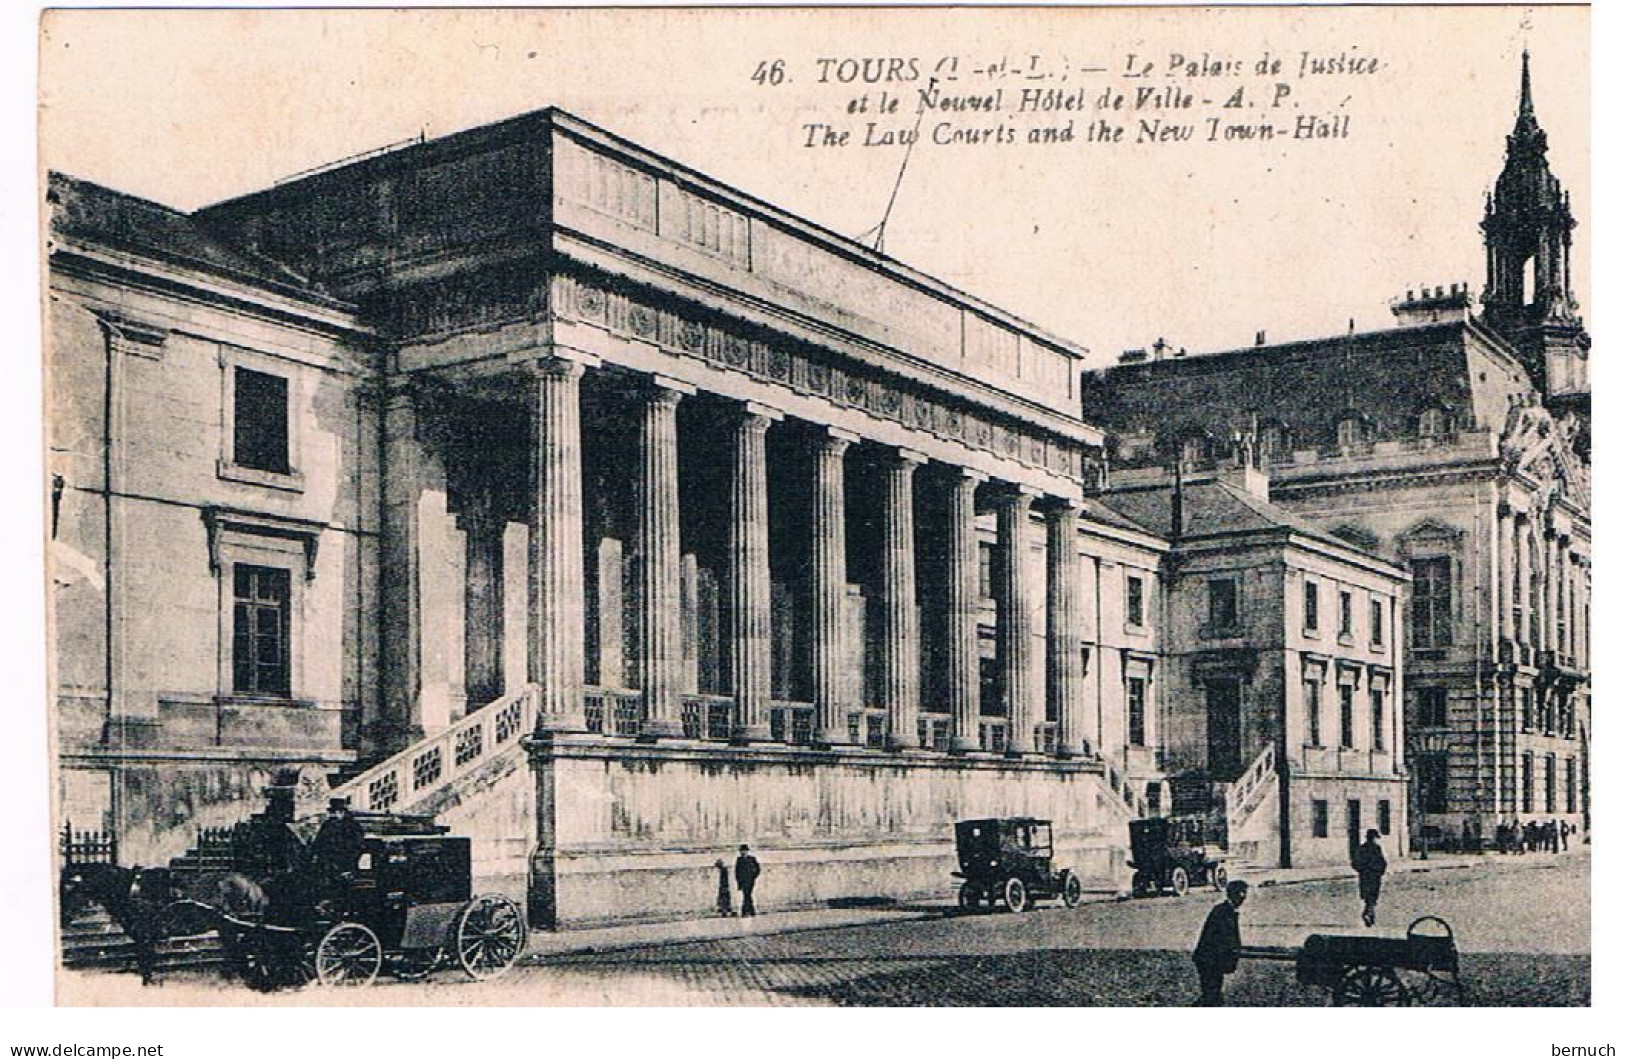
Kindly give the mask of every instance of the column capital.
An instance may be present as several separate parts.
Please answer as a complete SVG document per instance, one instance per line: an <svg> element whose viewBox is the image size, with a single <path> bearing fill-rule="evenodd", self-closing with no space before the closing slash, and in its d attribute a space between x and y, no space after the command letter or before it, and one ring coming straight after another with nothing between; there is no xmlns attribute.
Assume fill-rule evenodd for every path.
<svg viewBox="0 0 1625 1059"><path fill-rule="evenodd" d="M991 492L994 503L999 506L1030 506L1034 500L1043 495L1041 491L1027 484L1003 482Z"/></svg>
<svg viewBox="0 0 1625 1059"><path fill-rule="evenodd" d="M683 396L691 396L697 393L697 389L694 385L668 376L657 374L651 374L646 377L645 381L651 395L658 397L669 393L674 401Z"/></svg>
<svg viewBox="0 0 1625 1059"><path fill-rule="evenodd" d="M821 443L830 443L839 442L843 446L862 441L861 435L840 427L820 424L815 427L815 436Z"/></svg>
<svg viewBox="0 0 1625 1059"><path fill-rule="evenodd" d="M1077 498L1047 494L1035 501L1035 507L1046 515L1051 517L1080 514L1082 510L1082 501Z"/></svg>
<svg viewBox="0 0 1625 1059"><path fill-rule="evenodd" d="M509 351L504 358L508 364L529 368L539 374L561 374L567 371L566 365L575 365L578 373L588 367L601 367L601 358L565 347L549 345L537 345Z"/></svg>
<svg viewBox="0 0 1625 1059"><path fill-rule="evenodd" d="M759 420L765 423L780 422L785 418L785 414L777 408L754 401L745 401L740 403L739 410L742 418L748 420Z"/></svg>
<svg viewBox="0 0 1625 1059"><path fill-rule="evenodd" d="M979 485L989 481L990 477L987 473L974 468L956 465L952 467L953 477Z"/></svg>
<svg viewBox="0 0 1625 1059"><path fill-rule="evenodd" d="M904 447L888 447L887 458L895 464L915 467L926 463L930 460L926 454Z"/></svg>

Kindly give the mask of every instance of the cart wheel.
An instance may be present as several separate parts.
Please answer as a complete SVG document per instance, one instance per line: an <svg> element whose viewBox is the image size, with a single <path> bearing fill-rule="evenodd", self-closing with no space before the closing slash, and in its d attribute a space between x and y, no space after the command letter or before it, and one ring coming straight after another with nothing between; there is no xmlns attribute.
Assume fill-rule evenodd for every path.
<svg viewBox="0 0 1625 1059"><path fill-rule="evenodd" d="M958 905L961 910L967 912L973 912L977 910L981 899L979 889L969 883L964 883L958 890Z"/></svg>
<svg viewBox="0 0 1625 1059"><path fill-rule="evenodd" d="M1176 896L1183 896L1189 891L1189 878L1186 869L1182 867L1174 867L1170 874L1170 886Z"/></svg>
<svg viewBox="0 0 1625 1059"><path fill-rule="evenodd" d="M1338 982L1333 995L1334 1006L1394 1007L1410 1005L1410 995L1392 967L1359 966L1349 969Z"/></svg>
<svg viewBox="0 0 1625 1059"><path fill-rule="evenodd" d="M385 968L392 977L402 981L418 981L424 979L439 966L444 957L444 948L432 949L408 949L392 954L386 959Z"/></svg>
<svg viewBox="0 0 1625 1059"><path fill-rule="evenodd" d="M1083 896L1083 890L1081 881L1075 873L1069 869L1062 872L1061 889L1061 895L1063 903L1067 908L1075 908L1081 903Z"/></svg>
<svg viewBox="0 0 1625 1059"><path fill-rule="evenodd" d="M1028 894L1025 886L1020 879L1011 877L1006 882L1002 891L1007 909L1014 913L1020 913L1026 910L1029 905Z"/></svg>
<svg viewBox="0 0 1625 1059"><path fill-rule="evenodd" d="M1210 878L1213 888L1216 890L1222 891L1226 889L1228 878L1226 868L1222 865L1214 865L1210 873Z"/></svg>
<svg viewBox="0 0 1625 1059"><path fill-rule="evenodd" d="M323 986L369 986L378 976L383 960L382 946L376 934L366 926L352 922L341 922L327 931L318 944L315 953L315 970L317 979Z"/></svg>
<svg viewBox="0 0 1625 1059"><path fill-rule="evenodd" d="M498 895L482 895L469 902L458 917L455 938L458 961L469 976L476 980L492 979L504 974L517 959L526 942L525 924L519 908L508 898Z"/></svg>

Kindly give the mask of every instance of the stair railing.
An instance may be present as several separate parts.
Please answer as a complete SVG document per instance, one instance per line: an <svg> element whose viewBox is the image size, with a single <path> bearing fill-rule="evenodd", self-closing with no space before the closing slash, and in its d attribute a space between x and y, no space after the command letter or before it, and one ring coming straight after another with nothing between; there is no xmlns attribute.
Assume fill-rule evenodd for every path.
<svg viewBox="0 0 1625 1059"><path fill-rule="evenodd" d="M352 809L363 811L402 811L426 799L513 744L535 728L540 699L540 685L529 684L470 713L441 732L421 740L359 774L330 792L332 797L349 797Z"/></svg>
<svg viewBox="0 0 1625 1059"><path fill-rule="evenodd" d="M1275 745L1267 744L1242 776L1230 785L1226 793L1226 812L1230 825L1237 826L1255 809L1270 787L1270 782L1276 774Z"/></svg>

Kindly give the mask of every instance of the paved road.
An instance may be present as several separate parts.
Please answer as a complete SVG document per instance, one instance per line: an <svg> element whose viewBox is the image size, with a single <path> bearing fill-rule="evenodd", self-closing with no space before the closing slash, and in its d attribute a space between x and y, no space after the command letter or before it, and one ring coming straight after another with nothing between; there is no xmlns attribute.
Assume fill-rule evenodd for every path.
<svg viewBox="0 0 1625 1059"><path fill-rule="evenodd" d="M1196 983L1187 953L1216 894L1196 892L1186 897L1088 905L1073 911L1050 907L1021 916L990 914L653 947L605 954L556 957L522 969L505 989L546 989L561 1002L682 1004L993 1005L1164 1005L1189 1003ZM1565 1005L1590 1003L1588 856L1497 859L1476 867L1392 876L1385 892L1377 933L1401 934L1414 917L1434 913L1455 927L1473 1003L1493 1005ZM1362 933L1353 878L1340 881L1256 888L1243 912L1244 940L1251 945L1297 945L1310 933ZM1297 984L1290 964L1248 963L1230 980L1229 997L1236 1005L1324 1005L1325 993Z"/></svg>
<svg viewBox="0 0 1625 1059"><path fill-rule="evenodd" d="M932 908L929 918L529 959L500 982L471 985L450 971L411 985L381 979L373 988L345 994L344 1001L366 1004L743 1005L1181 1005L1192 1001L1197 983L1187 954L1217 894L1202 890L1186 897L1086 904L1075 911L1050 906L1020 916L998 913L963 916ZM1486 1005L1576 1005L1590 1003L1589 856L1494 858L1467 868L1390 875L1375 933L1398 935L1417 915L1440 915L1455 927L1471 1002ZM1354 879L1255 888L1241 916L1248 945L1298 945L1308 933L1362 933ZM330 991L313 989L267 997L218 981L175 981L143 991L132 975L95 977L99 1003L180 1004L229 1002L244 1004L332 1004ZM1325 1004L1325 992L1297 984L1290 963L1247 963L1229 980L1228 999L1237 1005L1294 1006ZM88 1002L70 994L64 1002Z"/></svg>

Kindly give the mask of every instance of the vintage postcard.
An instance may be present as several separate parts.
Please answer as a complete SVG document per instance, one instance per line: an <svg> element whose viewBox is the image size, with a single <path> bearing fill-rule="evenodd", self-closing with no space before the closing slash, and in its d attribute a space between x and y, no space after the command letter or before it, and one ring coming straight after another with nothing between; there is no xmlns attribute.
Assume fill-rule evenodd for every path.
<svg viewBox="0 0 1625 1059"><path fill-rule="evenodd" d="M1584 1006L1591 1005L1592 649L1589 11L1583 7L1454 7L374 10L50 10L39 23L49 652L57 997L61 1005Z"/></svg>

